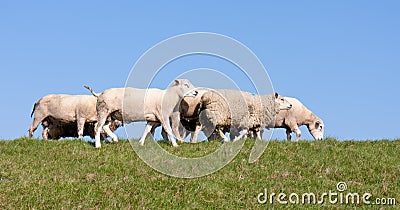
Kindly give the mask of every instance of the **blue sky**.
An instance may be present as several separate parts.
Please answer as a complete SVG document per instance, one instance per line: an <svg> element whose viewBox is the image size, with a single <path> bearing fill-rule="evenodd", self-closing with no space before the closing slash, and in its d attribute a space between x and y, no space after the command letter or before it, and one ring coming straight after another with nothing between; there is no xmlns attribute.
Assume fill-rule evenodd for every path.
<svg viewBox="0 0 400 210"><path fill-rule="evenodd" d="M138 4L131 1L7 1L0 2L0 61L1 79L0 86L3 92L0 108L3 119L0 123L0 139L11 139L27 135L27 130L32 120L29 116L35 101L49 93L89 94L81 85L88 84L99 92L110 87L123 87L133 65L143 53L156 44L170 37L189 32L210 32L222 34L236 39L248 47L256 54L267 70L276 91L281 94L298 98L310 109L325 121L326 135L343 139L365 139L400 138L399 86L400 54L400 1L332 1L266 1L234 3L230 1L198 1L186 3L166 1L144 1ZM274 137L284 139L284 130L276 130ZM304 140L311 138L306 129L302 127ZM210 66L199 63L198 69ZM123 129L117 132L123 137ZM41 136L38 130L34 136ZM220 68L217 63L213 68Z"/></svg>

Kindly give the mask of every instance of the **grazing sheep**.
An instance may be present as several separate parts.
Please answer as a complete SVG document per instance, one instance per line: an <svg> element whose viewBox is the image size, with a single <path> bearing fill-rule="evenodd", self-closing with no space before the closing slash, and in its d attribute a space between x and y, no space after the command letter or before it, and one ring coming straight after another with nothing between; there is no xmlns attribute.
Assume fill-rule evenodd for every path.
<svg viewBox="0 0 400 210"><path fill-rule="evenodd" d="M296 141L298 141L301 135L301 130L300 132L299 126L306 125L309 131L315 140L322 140L324 133L324 124L322 120L314 114L299 101L295 98L285 97L293 106L290 110L284 110L280 111L276 118L275 124L275 128L286 128L287 140L290 141L291 139L291 133L294 132L296 133Z"/></svg>
<svg viewBox="0 0 400 210"><path fill-rule="evenodd" d="M84 124L90 122L97 122L96 105L96 97L88 95L77 95L55 94L50 94L38 100L34 105L31 115L31 117L34 115L33 121L29 129L29 137L32 137L34 132L42 121L49 117L57 120L63 122L71 122L76 123L76 132L78 137L82 139L84 132Z"/></svg>
<svg viewBox="0 0 400 210"><path fill-rule="evenodd" d="M101 147L100 138L101 129L112 120L118 120L127 123L139 121L147 121L145 130L139 142L140 145L143 145L148 133L150 133L153 128L160 123L169 136L173 146L178 146L172 132L174 132L178 139L181 140L178 129L179 121L178 115L176 114L179 110L178 103L185 95L190 96L195 96L198 92L192 91L194 87L187 79L179 79L174 81L173 83L167 90L162 90L153 88L149 89L127 88L113 88L106 90L99 95L95 94L92 95L97 96L97 104L96 106L98 122L95 129L96 133L95 138L95 147L97 148ZM116 142L119 140L115 137L113 140ZM171 122L173 126L171 127Z"/></svg>

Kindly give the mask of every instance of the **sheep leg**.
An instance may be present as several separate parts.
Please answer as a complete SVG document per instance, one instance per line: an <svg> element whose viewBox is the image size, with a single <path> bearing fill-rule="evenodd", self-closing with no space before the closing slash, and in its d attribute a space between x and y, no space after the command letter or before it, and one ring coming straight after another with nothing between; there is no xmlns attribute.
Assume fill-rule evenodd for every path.
<svg viewBox="0 0 400 210"><path fill-rule="evenodd" d="M147 139L151 137L149 135L153 136L154 139L155 131L155 129L161 124L155 123L154 123L150 131L150 133L146 136L146 140Z"/></svg>
<svg viewBox="0 0 400 210"><path fill-rule="evenodd" d="M193 133L187 130L181 125L179 127L179 131L183 140L187 138L186 137L190 134L191 134Z"/></svg>
<svg viewBox="0 0 400 210"><path fill-rule="evenodd" d="M147 136L151 131L154 125L155 125L154 122L147 122L144 132L140 140L139 141L139 145L143 146L144 144L144 142Z"/></svg>
<svg viewBox="0 0 400 210"><path fill-rule="evenodd" d="M48 136L49 128L47 127L45 127L42 132L42 137L44 140L48 140Z"/></svg>
<svg viewBox="0 0 400 210"><path fill-rule="evenodd" d="M230 131L229 139L230 138L231 139L235 139L237 135L237 133L233 131Z"/></svg>
<svg viewBox="0 0 400 210"><path fill-rule="evenodd" d="M86 120L85 118L80 118L78 119L77 120L77 128L78 138L81 139L83 138L84 125Z"/></svg>
<svg viewBox="0 0 400 210"><path fill-rule="evenodd" d="M154 138L155 130L157 126L153 125L153 126L150 131L150 133ZM146 138L147 138L147 137L146 136Z"/></svg>
<svg viewBox="0 0 400 210"><path fill-rule="evenodd" d="M189 132L188 136L190 133L190 142L193 143L197 143L197 139L195 140L193 136L195 133L194 131L189 131Z"/></svg>
<svg viewBox="0 0 400 210"><path fill-rule="evenodd" d="M287 141L291 141L292 135L291 133L293 132L289 129L286 129Z"/></svg>
<svg viewBox="0 0 400 210"><path fill-rule="evenodd" d="M162 128L161 133L162 136L164 141L168 142L169 141L168 139L168 135L165 131L164 128ZM161 125L158 123L156 123L152 125L154 126L152 127L150 132L153 137L154 137L155 131L155 129L159 126ZM148 138L147 136L146 138Z"/></svg>
<svg viewBox="0 0 400 210"><path fill-rule="evenodd" d="M295 127L294 131L296 134L296 142L298 142L301 136L301 132L299 128L296 126L296 129Z"/></svg>
<svg viewBox="0 0 400 210"><path fill-rule="evenodd" d="M247 134L248 130L248 129L243 129L240 133L240 135L236 137L233 141L236 141L244 137L242 136L245 136Z"/></svg>
<svg viewBox="0 0 400 210"><path fill-rule="evenodd" d="M95 128L95 148L100 148L101 146L100 137L101 139L101 132L104 125L105 125L108 114L107 112L102 112L98 113L98 121Z"/></svg>
<svg viewBox="0 0 400 210"><path fill-rule="evenodd" d="M196 143L198 139L198 135L202 128L202 126L200 125L196 125L195 130L192 134L191 132L190 142L192 143Z"/></svg>
<svg viewBox="0 0 400 210"><path fill-rule="evenodd" d="M112 141L110 141L116 143L118 142L118 138L111 130L109 126L111 125L108 123L103 126L103 130L104 130L106 134L112 138Z"/></svg>
<svg viewBox="0 0 400 210"><path fill-rule="evenodd" d="M93 132L94 130L94 134L92 135L91 133L90 136L91 138L95 138L95 132L96 130L95 129L97 125L97 121L94 125ZM101 140L106 140L108 136L104 133L102 131L101 136Z"/></svg>
<svg viewBox="0 0 400 210"><path fill-rule="evenodd" d="M180 121L180 113L178 112L174 112L171 117L172 130L175 135L177 140L181 142L183 142L184 141L181 135L181 132L179 131Z"/></svg>
<svg viewBox="0 0 400 210"><path fill-rule="evenodd" d="M185 130L179 129L179 132L182 138L182 142L184 142L184 141L189 134L190 134L192 133Z"/></svg>
<svg viewBox="0 0 400 210"><path fill-rule="evenodd" d="M231 140L235 139L240 133L239 132L236 128L231 128L230 131L230 135L229 136Z"/></svg>
<svg viewBox="0 0 400 210"><path fill-rule="evenodd" d="M262 129L257 129L259 130L255 131L256 133L255 137L257 137L255 138L261 140L262 138L262 134L261 133Z"/></svg>
<svg viewBox="0 0 400 210"><path fill-rule="evenodd" d="M169 117L164 117L165 121L161 123L164 129L168 135L173 146L176 147L178 146L178 143L177 145L176 140L173 134L172 127L171 129Z"/></svg>
<svg viewBox="0 0 400 210"><path fill-rule="evenodd" d="M218 129L218 132L220 136L223 140L225 142L229 142L229 140L228 139L222 131L221 129Z"/></svg>
<svg viewBox="0 0 400 210"><path fill-rule="evenodd" d="M163 129L165 128L162 128L162 130L161 134L163 138L164 141L167 142L169 141L167 132Z"/></svg>
<svg viewBox="0 0 400 210"><path fill-rule="evenodd" d="M259 134L260 139L262 139L262 138L264 131L263 129L260 129Z"/></svg>

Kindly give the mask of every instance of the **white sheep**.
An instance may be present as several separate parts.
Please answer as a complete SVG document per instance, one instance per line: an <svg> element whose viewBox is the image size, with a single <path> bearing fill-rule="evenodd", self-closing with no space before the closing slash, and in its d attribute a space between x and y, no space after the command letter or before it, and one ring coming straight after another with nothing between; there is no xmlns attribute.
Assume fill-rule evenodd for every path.
<svg viewBox="0 0 400 210"><path fill-rule="evenodd" d="M201 124L205 129L210 130L215 130L225 142L229 142L228 138L223 134L226 132L230 132L232 128L236 128L240 130L249 130L249 119L250 115L247 106L246 101L241 91L237 90L211 90L205 93L204 93L201 99L202 112L200 113L199 120Z"/></svg>
<svg viewBox="0 0 400 210"><path fill-rule="evenodd" d="M143 145L148 134L157 126L161 124L162 126L169 136L173 146L178 146L178 145L173 134L174 133L180 141L179 130L176 121L179 121L179 109L178 104L184 96L195 96L197 92L193 91L194 87L189 80L183 79L178 79L173 81L172 85L165 90L155 89L157 88L141 89L128 87L126 88L114 88L108 89L99 95L95 93L89 88L87 87L97 99L97 103L96 107L97 113L97 120L98 122L95 129L96 133L95 138L95 147L97 148L101 147L100 138L101 131L103 127L108 125L110 120L118 120L123 122L123 124L140 121L147 121L144 133L139 141L139 145ZM116 142L119 140L115 137L112 141ZM178 119L174 119L176 115Z"/></svg>
<svg viewBox="0 0 400 210"><path fill-rule="evenodd" d="M97 122L96 101L96 97L88 95L78 95L56 94L51 94L43 97L35 103L31 114L34 118L32 123L29 128L29 137L32 137L35 130L36 130L40 123L42 123L43 129L42 133L43 139L48 139L49 137L55 139L62 137L76 137L81 138L85 135L91 135L87 132L85 132L87 125L93 125ZM103 127L104 131L112 138L114 134L110 128L111 123L108 125ZM113 124L117 126L119 124Z"/></svg>
<svg viewBox="0 0 400 210"><path fill-rule="evenodd" d="M247 96L247 102L250 115L249 130L254 132L254 137L260 140L262 135L261 133L264 128L269 128L274 127L275 123L275 118L277 114L278 114L280 110L286 110L290 109L292 105L281 96L275 92L275 94L263 95L256 95L252 94L251 96ZM243 136L246 137L248 133L244 133Z"/></svg>
<svg viewBox="0 0 400 210"><path fill-rule="evenodd" d="M219 90L215 91L210 91L203 94L201 101L203 109L200 116L200 123L206 127L215 127L217 132L224 141L228 141L224 134L226 132L230 132L230 138L236 140L245 137L250 129L254 130L257 134L257 138L261 139L260 131L265 128L273 127L275 117L281 109L291 109L291 104L276 93L268 95L257 95L237 90Z"/></svg>
<svg viewBox="0 0 400 210"><path fill-rule="evenodd" d="M298 100L295 98L285 97L287 101L291 103L293 107L289 110L284 110L280 111L276 118L275 124L275 128L286 128L287 140L290 141L291 139L291 133L294 132L296 133L296 141L298 141L301 135L301 130L300 132L299 126L306 125L309 131L315 140L322 140L324 133L324 124L322 120L314 114Z"/></svg>

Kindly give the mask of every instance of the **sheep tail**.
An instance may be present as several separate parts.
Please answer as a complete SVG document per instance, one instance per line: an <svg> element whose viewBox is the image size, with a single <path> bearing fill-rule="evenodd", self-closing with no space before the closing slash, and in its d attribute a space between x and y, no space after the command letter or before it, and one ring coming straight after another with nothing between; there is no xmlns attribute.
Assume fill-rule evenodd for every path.
<svg viewBox="0 0 400 210"><path fill-rule="evenodd" d="M94 96L97 98L99 95L100 94L95 93L92 88L91 89L88 85L84 85L85 88L89 90L92 94Z"/></svg>
<svg viewBox="0 0 400 210"><path fill-rule="evenodd" d="M35 103L33 107L33 109L30 116L31 116L31 119L39 103L39 101L38 101L36 102Z"/></svg>

